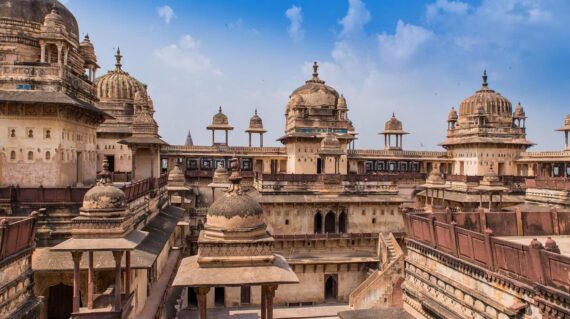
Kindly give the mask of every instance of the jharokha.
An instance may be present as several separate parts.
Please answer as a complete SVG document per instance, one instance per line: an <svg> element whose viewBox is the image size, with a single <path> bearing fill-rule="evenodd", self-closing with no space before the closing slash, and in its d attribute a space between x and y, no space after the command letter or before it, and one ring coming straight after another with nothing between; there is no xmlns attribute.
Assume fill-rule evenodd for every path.
<svg viewBox="0 0 570 319"><path fill-rule="evenodd" d="M356 149L357 130L349 119L350 99L324 83L315 61L313 76L293 91L284 103L285 124L280 147L264 147L262 113L252 109L247 146L230 145L234 127L222 107L212 106L213 120L203 126L212 133L211 145L194 145L189 132L185 145L170 145L161 139L154 116L155 107L145 84L125 71L121 61L128 58L128 47L115 52L116 64L106 73L100 71L95 46L88 35L80 39L79 25L72 13L56 0L0 0L0 318L83 319L164 318L240 318L383 318L570 319L570 149L568 143L570 115L560 122L565 149L546 152L527 152L533 143L527 139L525 110L491 88L493 82L484 71L480 88L441 118L442 130L447 120L447 137L434 152L406 150L404 124L392 113L381 130L385 148L373 150Z"/></svg>

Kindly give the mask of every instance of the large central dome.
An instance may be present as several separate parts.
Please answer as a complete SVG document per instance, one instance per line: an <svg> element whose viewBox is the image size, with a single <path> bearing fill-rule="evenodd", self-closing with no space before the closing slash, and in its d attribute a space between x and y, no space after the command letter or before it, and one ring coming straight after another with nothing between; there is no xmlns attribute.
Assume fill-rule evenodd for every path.
<svg viewBox="0 0 570 319"><path fill-rule="evenodd" d="M482 86L475 94L461 102L459 110L459 121L460 125L469 122L471 117L478 114L482 111L487 117L489 122L510 125L512 121L512 105L510 101L499 93L489 88L487 80L488 79L486 70L482 76L483 80Z"/></svg>
<svg viewBox="0 0 570 319"><path fill-rule="evenodd" d="M303 105L308 107L336 108L339 97L338 92L332 87L325 85L325 81L319 79L317 70L319 65L315 62L313 66L314 71L312 79L306 81L304 85L293 91L290 97L294 101L302 101Z"/></svg>
<svg viewBox="0 0 570 319"><path fill-rule="evenodd" d="M19 20L27 22L34 22L39 24L43 24L45 16L51 11L54 5L58 13L62 18L68 32L72 33L75 39L79 40L79 30L77 21L74 16L64 5L57 1L51 0L0 0L0 18L5 18Z"/></svg>

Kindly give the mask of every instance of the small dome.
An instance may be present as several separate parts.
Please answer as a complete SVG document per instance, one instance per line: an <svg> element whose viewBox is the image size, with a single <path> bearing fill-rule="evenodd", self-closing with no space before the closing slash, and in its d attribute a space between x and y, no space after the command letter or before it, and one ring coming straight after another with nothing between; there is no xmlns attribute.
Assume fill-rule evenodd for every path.
<svg viewBox="0 0 570 319"><path fill-rule="evenodd" d="M325 85L325 81L320 80L318 76L318 65L316 61L313 66L314 71L312 79L306 81L304 85L293 91L290 97L294 105L301 105L297 101L301 98L303 106L317 108L336 108L339 95L335 89L329 86Z"/></svg>
<svg viewBox="0 0 570 319"><path fill-rule="evenodd" d="M82 211L99 211L120 210L127 207L126 200L126 196L123 191L112 185L110 178L110 173L108 170L108 163L106 160L103 164L103 170L101 173L101 178L98 183L85 194L83 200L83 204L81 208Z"/></svg>
<svg viewBox="0 0 570 319"><path fill-rule="evenodd" d="M214 172L212 182L218 184L229 184L229 174L228 170L224 167L220 165Z"/></svg>
<svg viewBox="0 0 570 319"><path fill-rule="evenodd" d="M258 227L264 224L262 218L262 209L260 204L255 200L244 192L240 187L241 177L238 171L238 158L233 158L231 164L232 170L232 174L229 179L232 184L225 195L215 201L208 209L207 218L206 229L223 229L232 231L241 230L246 230Z"/></svg>
<svg viewBox="0 0 570 319"><path fill-rule="evenodd" d="M515 110L513 116L515 118L525 118L526 116L525 111L524 113L524 108L522 106L520 102L516 104Z"/></svg>
<svg viewBox="0 0 570 319"><path fill-rule="evenodd" d="M338 100L337 107L340 109L346 109L347 107L347 103L345 97L341 94Z"/></svg>
<svg viewBox="0 0 570 319"><path fill-rule="evenodd" d="M459 110L460 122L465 122L469 120L470 115L480 115L480 109L488 116L490 121L511 125L512 121L512 105L510 101L499 93L489 88L487 80L488 79L486 70L483 75L483 81L481 89L471 96L461 102Z"/></svg>
<svg viewBox="0 0 570 319"><path fill-rule="evenodd" d="M457 121L458 117L458 115L454 107L452 107L448 115L448 121L453 122L453 121Z"/></svg>
<svg viewBox="0 0 570 319"><path fill-rule="evenodd" d="M168 184L171 185L184 185L186 182L185 176L180 167L180 165L177 165L169 172L168 177Z"/></svg>
<svg viewBox="0 0 570 319"><path fill-rule="evenodd" d="M395 131L401 131L403 130L403 126L401 121L400 121L395 117L395 113L394 112L392 116L385 124L385 130L386 132Z"/></svg>
<svg viewBox="0 0 570 319"><path fill-rule="evenodd" d="M219 112L213 116L212 123L212 125L228 125L229 123L228 118L222 111L222 107L220 106L219 108Z"/></svg>
<svg viewBox="0 0 570 319"><path fill-rule="evenodd" d="M97 59L94 46L90 40L89 35L87 34L82 42L81 41L80 48L80 53L81 55L84 59L86 63L92 63L96 64L97 60Z"/></svg>
<svg viewBox="0 0 570 319"><path fill-rule="evenodd" d="M249 129L263 129L263 123L261 117L258 116L258 113L256 108L254 115L253 115L250 120Z"/></svg>
<svg viewBox="0 0 570 319"><path fill-rule="evenodd" d="M141 96L146 98L148 96L146 86L123 70L121 62L122 58L123 57L119 48L115 56L116 60L115 70L110 71L106 74L96 79L95 83L97 88L97 97L103 102L122 100L126 100L127 102L134 103L137 93Z"/></svg>
<svg viewBox="0 0 570 319"><path fill-rule="evenodd" d="M567 114L564 121L565 125L566 126L570 126L570 114L568 116Z"/></svg>

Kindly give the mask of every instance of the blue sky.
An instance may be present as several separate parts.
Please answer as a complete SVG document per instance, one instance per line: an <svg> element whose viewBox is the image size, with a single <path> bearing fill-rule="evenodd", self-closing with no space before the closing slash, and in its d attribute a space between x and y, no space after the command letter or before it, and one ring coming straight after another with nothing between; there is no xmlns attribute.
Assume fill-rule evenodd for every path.
<svg viewBox="0 0 570 319"><path fill-rule="evenodd" d="M114 67L114 48L120 46L124 56L124 69L148 86L154 102L161 135L171 144L182 144L189 129L196 144L209 145L211 135L205 129L220 104L236 129L230 134L230 145L246 145L247 137L244 131L256 107L267 129L266 145L279 145L275 141L284 131L284 113L289 94L310 77L312 61L319 61L321 78L345 95L350 109L349 116L360 134L357 148L382 148L383 140L377 135L393 111L411 134L405 137L403 148L421 150L436 149L445 136L447 112L480 87L482 70L487 68L491 87L506 96L515 104L520 101L525 108L529 138L538 144L534 150L562 149L562 135L554 130L562 125L564 116L570 112L568 104L570 89L570 2L563 0L499 0L465 1L435 0L426 1L368 0L293 1L285 0L161 1L153 0L66 0L66 4L77 17L82 33L88 33L95 45L102 73Z"/></svg>

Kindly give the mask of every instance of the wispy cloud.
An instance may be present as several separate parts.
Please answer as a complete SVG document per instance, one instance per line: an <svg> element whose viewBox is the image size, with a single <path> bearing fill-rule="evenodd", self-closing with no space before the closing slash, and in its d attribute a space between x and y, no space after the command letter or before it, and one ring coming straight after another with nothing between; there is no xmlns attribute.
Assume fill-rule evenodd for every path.
<svg viewBox="0 0 570 319"><path fill-rule="evenodd" d="M426 15L428 19L433 19L441 13L446 13L460 15L466 14L470 8L469 4L461 1L438 0L434 3L426 5Z"/></svg>
<svg viewBox="0 0 570 319"><path fill-rule="evenodd" d="M210 58L202 52L201 43L190 35L184 35L178 43L165 46L155 51L155 55L166 65L177 69L182 68L186 71L195 74L208 74L218 76L222 74L221 70L214 66Z"/></svg>
<svg viewBox="0 0 570 319"><path fill-rule="evenodd" d="M174 11L170 6L166 5L161 7L160 7L157 9L159 17L160 17L165 20L163 21L167 24L170 24L171 20L175 17Z"/></svg>
<svg viewBox="0 0 570 319"><path fill-rule="evenodd" d="M226 26L229 30L236 30L244 32L248 34L259 35L261 34L261 32L255 28L247 26L245 22L242 18L238 18L237 20L227 23Z"/></svg>
<svg viewBox="0 0 570 319"><path fill-rule="evenodd" d="M349 0L349 7L348 11L346 15L340 22L343 28L341 32L341 37L346 36L360 32L362 32L364 27L371 19L371 15L367 8L362 0Z"/></svg>
<svg viewBox="0 0 570 319"><path fill-rule="evenodd" d="M380 46L381 55L391 61L399 61L406 60L412 57L422 45L435 35L433 32L429 30L419 26L404 23L402 20L398 20L395 33L391 35L384 33L378 36L378 39Z"/></svg>
<svg viewBox="0 0 570 319"><path fill-rule="evenodd" d="M305 32L302 26L303 22L303 17L302 8L295 5L286 10L285 15L289 20L290 24L288 30L289 35L295 42L299 42L303 40Z"/></svg>

